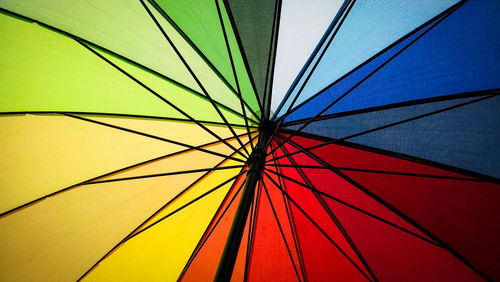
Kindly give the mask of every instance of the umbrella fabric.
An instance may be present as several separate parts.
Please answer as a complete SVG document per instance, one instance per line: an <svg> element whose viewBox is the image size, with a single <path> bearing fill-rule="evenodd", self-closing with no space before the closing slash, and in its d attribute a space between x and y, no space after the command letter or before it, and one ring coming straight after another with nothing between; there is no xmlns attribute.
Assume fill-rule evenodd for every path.
<svg viewBox="0 0 500 282"><path fill-rule="evenodd" d="M313 0L245 0L0 1L0 281L401 281L479 281L500 279L500 179L500 99L500 22L500 2L493 0L435 0L415 1Z"/></svg>

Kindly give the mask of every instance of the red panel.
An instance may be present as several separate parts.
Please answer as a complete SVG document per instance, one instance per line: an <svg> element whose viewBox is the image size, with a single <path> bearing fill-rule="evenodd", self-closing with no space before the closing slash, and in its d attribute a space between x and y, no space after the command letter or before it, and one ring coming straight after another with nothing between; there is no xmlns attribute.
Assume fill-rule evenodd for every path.
<svg viewBox="0 0 500 282"><path fill-rule="evenodd" d="M435 175L453 177L471 178L460 174L426 165L394 157L370 152L363 150L348 147L335 144L329 144L310 151L334 167L343 167L359 169L378 170L396 172ZM309 148L325 142L302 137L295 136L291 140L295 142L303 148Z"/></svg>
<svg viewBox="0 0 500 282"><path fill-rule="evenodd" d="M292 212L293 218L299 218L301 223L295 222L299 244L304 257L304 261L307 277L313 280L321 280L334 275L342 275L338 277L346 277L345 275L353 279L363 277L360 271L356 269L352 263L327 239L327 237L304 216L301 211L296 208L293 203L289 202ZM319 201L317 197L309 190L288 180L282 179L284 185L288 194L320 227L346 254L363 272L368 273L356 254L351 247ZM295 179L301 179L295 168L281 168L284 174ZM286 163L285 158L284 160L279 163Z"/></svg>
<svg viewBox="0 0 500 282"><path fill-rule="evenodd" d="M230 230L237 207L241 197L241 190L237 195L236 193L243 183L246 177L239 177L232 187L230 192L224 201L221 207L207 229L200 242L206 240L205 244L199 249L200 245L195 248L200 250L182 277L182 281L199 281L215 277L219 261L222 255L226 240ZM227 207L227 211L220 220L223 212ZM236 195L230 206L229 205L231 200ZM218 221L217 225L214 224Z"/></svg>
<svg viewBox="0 0 500 282"><path fill-rule="evenodd" d="M292 261L287 251L286 245L282 237L268 198L261 187L260 191L254 236L253 239L252 252L249 271L249 281L297 281L298 279L294 269Z"/></svg>
<svg viewBox="0 0 500 282"><path fill-rule="evenodd" d="M494 279L500 279L500 269L497 265L500 261L500 244L498 239L500 232L500 185L484 182L465 181L445 179L428 178L394 175L383 175L360 172L346 172L347 175L413 219L467 259L480 270L493 276Z"/></svg>
<svg viewBox="0 0 500 282"><path fill-rule="evenodd" d="M332 200L330 203L335 210L336 214L364 256L377 278L381 281L479 281L483 279L443 248L434 245L391 227L359 212L344 206Z"/></svg>

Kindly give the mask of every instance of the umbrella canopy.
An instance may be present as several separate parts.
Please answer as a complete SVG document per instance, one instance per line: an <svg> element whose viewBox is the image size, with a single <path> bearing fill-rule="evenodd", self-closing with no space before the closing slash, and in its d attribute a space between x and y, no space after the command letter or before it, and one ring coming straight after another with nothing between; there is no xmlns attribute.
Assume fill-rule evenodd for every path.
<svg viewBox="0 0 500 282"><path fill-rule="evenodd" d="M500 2L495 0L358 1L354 0L204 0L16 1L0 0L0 281L8 281L354 281L425 281L430 280L475 281L500 279L500 110L500 21Z"/></svg>

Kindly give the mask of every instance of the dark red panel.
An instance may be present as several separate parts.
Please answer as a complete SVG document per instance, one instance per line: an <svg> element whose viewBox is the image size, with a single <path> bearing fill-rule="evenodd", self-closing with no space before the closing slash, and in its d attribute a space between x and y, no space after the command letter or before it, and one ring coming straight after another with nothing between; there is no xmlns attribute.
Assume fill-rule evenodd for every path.
<svg viewBox="0 0 500 282"><path fill-rule="evenodd" d="M355 243L380 281L482 281L481 277L444 249L386 225L381 222L331 200L329 203Z"/></svg>
<svg viewBox="0 0 500 282"><path fill-rule="evenodd" d="M480 270L491 275L496 279L500 279L500 244L498 239L500 232L500 185L491 183L405 176L397 175L384 175L360 172L346 172L347 175L417 222L467 259Z"/></svg>

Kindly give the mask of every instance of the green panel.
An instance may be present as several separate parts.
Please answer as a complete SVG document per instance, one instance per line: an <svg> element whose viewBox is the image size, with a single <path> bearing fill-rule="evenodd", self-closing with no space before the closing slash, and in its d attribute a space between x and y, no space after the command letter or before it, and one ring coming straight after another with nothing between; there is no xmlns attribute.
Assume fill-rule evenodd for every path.
<svg viewBox="0 0 500 282"><path fill-rule="evenodd" d="M237 30L242 43L243 47L256 87L260 99L262 102L265 89L265 83L269 53L271 46L271 41L273 21L275 8L275 0L228 0L230 9L235 21Z"/></svg>
<svg viewBox="0 0 500 282"><path fill-rule="evenodd" d="M173 104L188 115L197 120L211 121L216 122L223 122L220 116L206 97L188 91L177 86L165 79L153 73L149 72L121 59L96 48L92 48L96 51L115 64L120 68L144 84L158 94ZM233 113L228 111L223 108L219 108L230 124L231 123L244 125L244 121L242 117L238 116ZM183 114L182 118L186 118Z"/></svg>
<svg viewBox="0 0 500 282"><path fill-rule="evenodd" d="M229 58L227 55L227 50L223 33L216 6L215 0L191 0L187 1L171 0L157 0L156 2L189 38L220 72L235 89L235 81Z"/></svg>
<svg viewBox="0 0 500 282"><path fill-rule="evenodd" d="M205 89L209 93L210 98L243 115L239 98L236 95L221 79L205 61L177 31L153 6L148 3L146 4L169 38L173 43ZM247 114L249 118L252 115ZM228 120L229 116L225 115ZM249 112L247 108L247 113Z"/></svg>
<svg viewBox="0 0 500 282"><path fill-rule="evenodd" d="M182 63L139 1L107 0L90 0L70 1L48 0L28 0L18 1L0 0L0 7L55 27L64 31L82 38L103 47L154 70L195 90L201 92L195 81Z"/></svg>
<svg viewBox="0 0 500 282"><path fill-rule="evenodd" d="M75 111L146 115L168 117L184 118L183 116L135 82L121 73L71 38L42 27L37 24L24 21L4 14L0 14L0 24L1 28L0 37L0 94L0 112L25 111Z"/></svg>
<svg viewBox="0 0 500 282"><path fill-rule="evenodd" d="M218 1L224 26L227 36L233 62L235 67L236 75L242 97L255 113L260 113L260 109L255 92L245 65L243 60L242 53L240 49L228 15L224 4L222 0L216 0Z"/></svg>

